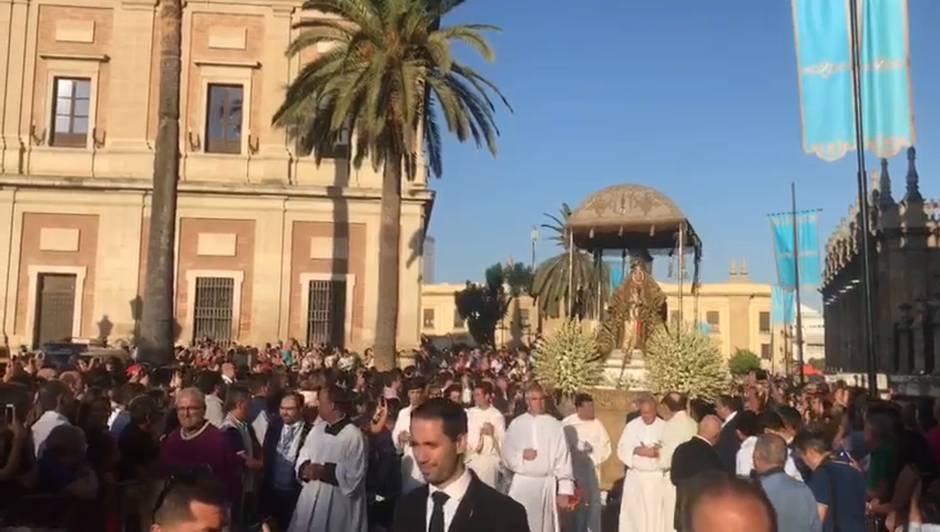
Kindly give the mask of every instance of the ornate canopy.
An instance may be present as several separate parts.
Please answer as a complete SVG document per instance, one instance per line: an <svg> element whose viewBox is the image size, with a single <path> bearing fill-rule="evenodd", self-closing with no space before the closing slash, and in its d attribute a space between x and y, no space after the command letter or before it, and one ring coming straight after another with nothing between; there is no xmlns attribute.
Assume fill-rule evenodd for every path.
<svg viewBox="0 0 940 532"><path fill-rule="evenodd" d="M670 198L649 187L632 184L623 184L606 188L592 195L573 212L568 221L574 242L577 247L590 250L621 249L675 250L677 246L680 228L685 228L684 246L699 256L701 252L701 241L685 216Z"/></svg>

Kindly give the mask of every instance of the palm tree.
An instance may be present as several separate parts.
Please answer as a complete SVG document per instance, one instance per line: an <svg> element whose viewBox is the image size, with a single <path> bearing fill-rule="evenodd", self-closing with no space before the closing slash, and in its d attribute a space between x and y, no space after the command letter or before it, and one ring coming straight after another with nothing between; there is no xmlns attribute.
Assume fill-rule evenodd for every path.
<svg viewBox="0 0 940 532"><path fill-rule="evenodd" d="M159 120L155 151L146 279L141 321L141 336L138 340L138 346L143 360L160 365L170 363L173 359L174 335L173 289L174 281L174 249L177 195L177 186L179 175L179 98L180 90L182 14L181 0L163 0L161 10L161 54L158 115Z"/></svg>
<svg viewBox="0 0 940 532"><path fill-rule="evenodd" d="M336 142L348 127L353 131L352 164L358 168L368 159L375 169L383 168L380 226L378 302L374 350L377 369L385 371L394 367L398 316L400 217L403 172L409 179L417 173L418 151L423 143L431 172L442 175L441 136L437 115L443 115L448 129L462 142L472 138L479 147L484 144L495 156L498 131L493 116L495 109L490 92L507 102L495 85L471 68L453 59L452 47L455 42L466 43L490 62L495 55L481 32L498 31L497 27L476 24L440 27L440 19L465 0L308 0L302 8L338 16L300 22L301 32L287 51L291 57L320 42L332 43L332 48L304 66L288 88L284 102L273 118L275 124L298 131L302 148L315 150L317 159Z"/></svg>
<svg viewBox="0 0 940 532"><path fill-rule="evenodd" d="M573 254L571 283L574 288L574 294L569 294L569 251L570 241L568 229L568 220L572 213L568 204L563 203L558 215L544 214L552 221L541 226L553 234L548 238L554 240L563 252L541 263L536 269L532 283L532 295L536 298L541 316L556 318L560 316L560 303L564 302L567 310L569 301L574 303L575 314L582 316L592 316L596 307L598 282L601 283L601 300L606 300L609 290L608 282L609 274L607 267L603 266L599 276L595 268L592 256L583 250L575 249Z"/></svg>

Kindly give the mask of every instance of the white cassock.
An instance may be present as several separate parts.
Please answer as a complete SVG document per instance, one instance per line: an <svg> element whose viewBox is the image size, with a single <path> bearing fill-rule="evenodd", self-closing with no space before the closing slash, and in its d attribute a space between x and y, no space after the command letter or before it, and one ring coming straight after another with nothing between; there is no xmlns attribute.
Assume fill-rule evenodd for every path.
<svg viewBox="0 0 940 532"><path fill-rule="evenodd" d="M570 452L574 476L578 487L582 490L582 500L571 517L574 532L601 532L601 514L600 465L611 456L611 444L609 436L602 423L598 419L583 420L573 413L562 421Z"/></svg>
<svg viewBox="0 0 940 532"><path fill-rule="evenodd" d="M406 494L415 489L422 486L426 483L417 465L409 441L402 444L399 441L399 435L403 432L410 432L411 413L414 407L410 406L401 409L392 431L392 439L397 451L402 454L400 465L401 471L401 483L402 495Z"/></svg>
<svg viewBox="0 0 940 532"><path fill-rule="evenodd" d="M491 406L485 409L474 407L467 410L468 423L467 456L467 466L475 472L480 480L491 487L496 488L500 459L499 453L505 436L505 421L503 415L497 408ZM485 423L490 423L494 428L494 435L482 435L480 431Z"/></svg>
<svg viewBox="0 0 940 532"><path fill-rule="evenodd" d="M646 424L641 417L636 417L625 426L618 445L618 457L628 468L624 480L619 521L619 532L659 532L665 530L665 524L663 502L664 473L657 459L634 455L635 448L644 445L648 447L662 444L662 436L665 422L658 417L650 424Z"/></svg>
<svg viewBox="0 0 940 532"><path fill-rule="evenodd" d="M659 457L659 467L664 471L663 484L663 506L664 530L671 531L675 529L674 521L676 501L676 488L672 483L668 474L664 474L671 468L672 457L677 447L691 439L697 432L697 424L684 410L673 414L672 418L665 422L662 434L662 444Z"/></svg>
<svg viewBox="0 0 940 532"><path fill-rule="evenodd" d="M366 446L363 435L356 425L345 420L331 426L324 422L316 424L311 430L299 453L296 466L298 475L301 467L304 463L325 464L335 464L336 485L321 481L304 482L288 532L331 532L336 531L365 532L367 528L365 485L367 466Z"/></svg>
<svg viewBox="0 0 940 532"><path fill-rule="evenodd" d="M525 507L530 532L557 532L559 528L558 511L556 501L556 488L558 495L574 495L574 486L571 459L561 422L548 415L533 416L526 412L513 420L506 433L502 451L502 460L506 467L514 473L508 495ZM537 453L536 459L529 461L523 459L524 449L534 449Z"/></svg>

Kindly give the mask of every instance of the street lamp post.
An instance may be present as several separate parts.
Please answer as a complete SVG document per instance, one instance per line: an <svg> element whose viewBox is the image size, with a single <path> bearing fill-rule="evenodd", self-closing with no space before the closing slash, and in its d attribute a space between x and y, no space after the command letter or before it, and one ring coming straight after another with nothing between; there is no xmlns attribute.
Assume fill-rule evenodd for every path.
<svg viewBox="0 0 940 532"><path fill-rule="evenodd" d="M540 234L537 226L533 226L532 230L530 234L531 244L531 267L534 272L536 265L536 249L540 236Z"/></svg>

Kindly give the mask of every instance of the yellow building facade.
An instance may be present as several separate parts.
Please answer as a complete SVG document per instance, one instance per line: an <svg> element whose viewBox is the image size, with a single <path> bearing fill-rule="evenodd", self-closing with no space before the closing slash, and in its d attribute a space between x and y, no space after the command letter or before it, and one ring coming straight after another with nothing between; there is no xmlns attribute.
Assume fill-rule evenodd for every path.
<svg viewBox="0 0 940 532"><path fill-rule="evenodd" d="M299 150L297 140L271 124L271 117L282 101L285 87L314 52L290 60L284 55L299 20L322 15L300 9L302 2L279 0L262 3L225 0L184 3L182 42L180 176L176 244L176 314L181 344L206 336L252 345L294 337L303 342L332 342L360 350L372 344L377 300L381 171L350 168L347 146L338 146L317 166L312 155ZM146 261L158 96L161 20L155 0L0 0L0 135L0 323L8 345L34 345L65 338L131 338L138 324ZM399 342L403 348L418 344L422 245L434 196L423 173L403 184Z"/></svg>

